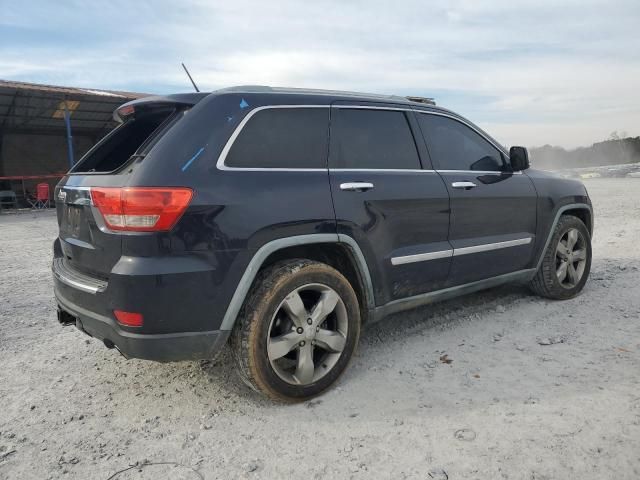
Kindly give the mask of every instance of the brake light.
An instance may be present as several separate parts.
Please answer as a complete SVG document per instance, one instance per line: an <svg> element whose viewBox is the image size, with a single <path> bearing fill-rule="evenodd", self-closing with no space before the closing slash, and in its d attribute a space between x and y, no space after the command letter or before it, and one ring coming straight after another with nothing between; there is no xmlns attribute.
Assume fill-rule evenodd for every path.
<svg viewBox="0 0 640 480"><path fill-rule="evenodd" d="M125 326L132 327L141 327L143 324L143 315L139 313L129 312L118 310L114 310L114 314L118 323Z"/></svg>
<svg viewBox="0 0 640 480"><path fill-rule="evenodd" d="M152 187L110 188L92 187L91 192L92 203L101 213L107 226L112 230L125 231L168 231L175 225L186 209L190 202L193 195L192 190L188 188Z"/></svg>
<svg viewBox="0 0 640 480"><path fill-rule="evenodd" d="M117 109L117 113L122 117L128 116L134 113L135 109L136 108L132 105L126 105Z"/></svg>

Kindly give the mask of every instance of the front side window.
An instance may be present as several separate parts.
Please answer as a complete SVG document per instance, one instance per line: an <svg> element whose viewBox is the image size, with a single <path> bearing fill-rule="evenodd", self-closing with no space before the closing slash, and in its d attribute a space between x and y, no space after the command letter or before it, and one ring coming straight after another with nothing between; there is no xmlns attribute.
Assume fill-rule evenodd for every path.
<svg viewBox="0 0 640 480"><path fill-rule="evenodd" d="M427 139L431 157L438 164L440 169L448 170L499 171L504 171L506 166L501 152L475 131L457 120L438 115L426 114L419 114L418 118L420 126Z"/></svg>
<svg viewBox="0 0 640 480"><path fill-rule="evenodd" d="M281 168L294 169L327 168L329 108L270 108L256 112L248 121L234 142L225 160L225 166L239 168Z"/></svg>
<svg viewBox="0 0 640 480"><path fill-rule="evenodd" d="M420 169L421 167L416 145L408 122L404 112L387 110L365 109L336 108L332 115L330 168L359 169Z"/></svg>

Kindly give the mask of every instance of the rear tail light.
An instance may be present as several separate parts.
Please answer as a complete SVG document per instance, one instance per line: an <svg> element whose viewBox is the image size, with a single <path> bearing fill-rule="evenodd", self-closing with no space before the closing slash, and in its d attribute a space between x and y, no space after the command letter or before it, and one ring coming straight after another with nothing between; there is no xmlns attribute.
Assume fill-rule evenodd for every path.
<svg viewBox="0 0 640 480"><path fill-rule="evenodd" d="M118 323L124 326L133 327L141 327L143 324L143 315L139 313L129 312L118 310L114 310L114 314Z"/></svg>
<svg viewBox="0 0 640 480"><path fill-rule="evenodd" d="M170 230L177 222L184 212L189 204L193 195L192 189L186 188L154 187L109 188L91 187L91 193L92 203L101 213L107 226L112 230L125 231L153 232Z"/></svg>

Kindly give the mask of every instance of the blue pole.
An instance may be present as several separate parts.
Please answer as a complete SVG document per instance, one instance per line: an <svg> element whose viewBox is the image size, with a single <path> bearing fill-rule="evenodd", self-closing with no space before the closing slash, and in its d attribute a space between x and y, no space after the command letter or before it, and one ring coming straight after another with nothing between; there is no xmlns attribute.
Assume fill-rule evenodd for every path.
<svg viewBox="0 0 640 480"><path fill-rule="evenodd" d="M74 156L73 149L71 128L70 117L71 115L67 108L66 101L64 103L64 118L66 127L66 131L68 151L68 160L71 169L75 164L74 160Z"/></svg>

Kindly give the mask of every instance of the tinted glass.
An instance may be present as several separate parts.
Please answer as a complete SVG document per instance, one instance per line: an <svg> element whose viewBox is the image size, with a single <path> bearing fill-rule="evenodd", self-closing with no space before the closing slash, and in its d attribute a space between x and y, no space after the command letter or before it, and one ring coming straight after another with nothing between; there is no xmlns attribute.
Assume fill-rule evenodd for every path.
<svg viewBox="0 0 640 480"><path fill-rule="evenodd" d="M366 109L341 109L334 109L335 121L332 116L332 150L330 163L332 168L394 169L420 169L420 163L414 139L404 112Z"/></svg>
<svg viewBox="0 0 640 480"><path fill-rule="evenodd" d="M492 145L479 134L462 123L447 117L427 114L419 114L418 117L420 125L428 140L429 151L432 158L438 164L440 169L451 170L504 171L504 163L502 154Z"/></svg>
<svg viewBox="0 0 640 480"><path fill-rule="evenodd" d="M159 140L182 116L174 114L174 110L165 109L158 112L152 113L127 121L117 127L86 154L72 169L72 173L89 172L111 172L123 166L135 152L147 152L146 147ZM169 122L170 117L175 122Z"/></svg>
<svg viewBox="0 0 640 480"><path fill-rule="evenodd" d="M329 108L279 108L259 111L248 121L233 144L225 161L226 166L250 168L326 168Z"/></svg>

